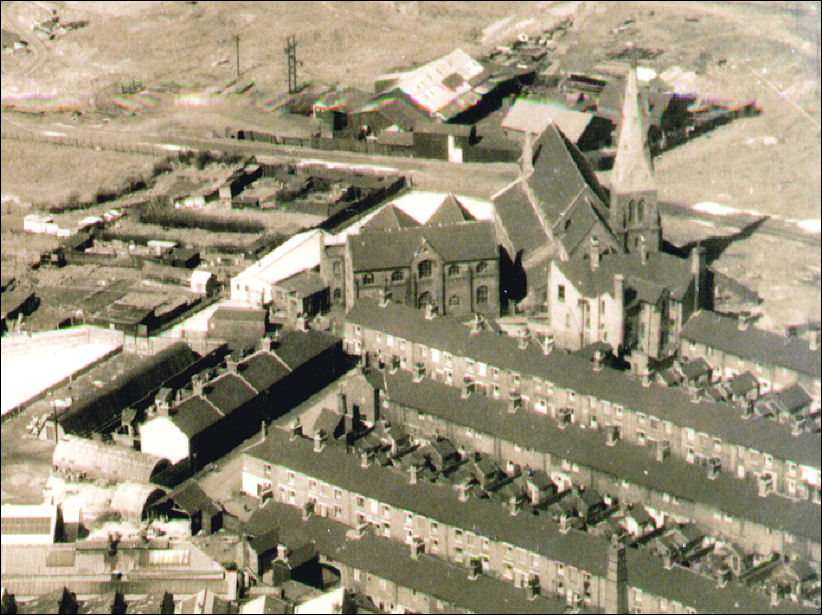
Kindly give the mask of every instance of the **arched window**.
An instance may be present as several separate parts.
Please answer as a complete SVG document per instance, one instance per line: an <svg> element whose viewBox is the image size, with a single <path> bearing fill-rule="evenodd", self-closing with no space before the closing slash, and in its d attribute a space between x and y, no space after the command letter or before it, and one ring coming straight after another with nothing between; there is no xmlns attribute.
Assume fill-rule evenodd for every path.
<svg viewBox="0 0 822 615"><path fill-rule="evenodd" d="M480 274L486 271L488 267L486 263L482 262L477 265L476 270L477 273Z"/></svg>
<svg viewBox="0 0 822 615"><path fill-rule="evenodd" d="M334 303L340 303L341 301L342 293L340 288L336 288L333 292L333 299Z"/></svg>
<svg viewBox="0 0 822 615"><path fill-rule="evenodd" d="M628 217L630 221L635 221L636 219L635 214L636 216L635 206L635 202L633 199L629 201L628 208Z"/></svg>
<svg viewBox="0 0 822 615"><path fill-rule="evenodd" d="M424 292L419 296L418 303L418 307L423 307L428 304L435 305L433 295L429 292Z"/></svg>
<svg viewBox="0 0 822 615"><path fill-rule="evenodd" d="M644 219L644 201L645 200L641 199L638 201L637 208L637 217L639 221L643 221Z"/></svg>
<svg viewBox="0 0 822 615"><path fill-rule="evenodd" d="M448 271L448 275L451 276L455 276L459 275L460 271L459 265L454 264L449 267Z"/></svg>
<svg viewBox="0 0 822 615"><path fill-rule="evenodd" d="M400 270L396 270L392 272L391 279L393 281L402 281L404 276L403 277L403 272Z"/></svg>
<svg viewBox="0 0 822 615"><path fill-rule="evenodd" d="M426 278L432 275L433 266L433 262L430 260L426 260L419 263L418 268L418 274L420 278Z"/></svg>
<svg viewBox="0 0 822 615"><path fill-rule="evenodd" d="M333 266L333 275L336 277L340 277L342 272L341 262L339 261L334 261Z"/></svg>
<svg viewBox="0 0 822 615"><path fill-rule="evenodd" d="M449 299L448 301L448 305L451 306L459 306L460 302L460 298L456 295L452 295Z"/></svg>
<svg viewBox="0 0 822 615"><path fill-rule="evenodd" d="M372 284L374 281L374 275L371 273L365 273L363 276L363 284Z"/></svg>
<svg viewBox="0 0 822 615"><path fill-rule="evenodd" d="M476 303L479 305L486 305L488 302L488 286L479 286L476 291Z"/></svg>

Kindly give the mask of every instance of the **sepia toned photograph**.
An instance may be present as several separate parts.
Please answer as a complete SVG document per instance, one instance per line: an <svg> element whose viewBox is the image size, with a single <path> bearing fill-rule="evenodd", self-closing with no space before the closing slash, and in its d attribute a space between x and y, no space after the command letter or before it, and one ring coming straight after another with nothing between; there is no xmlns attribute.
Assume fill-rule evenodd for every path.
<svg viewBox="0 0 822 615"><path fill-rule="evenodd" d="M822 3L814 1L282 1L1 1L0 101L1 410L1 614L818 613L822 607Z"/></svg>

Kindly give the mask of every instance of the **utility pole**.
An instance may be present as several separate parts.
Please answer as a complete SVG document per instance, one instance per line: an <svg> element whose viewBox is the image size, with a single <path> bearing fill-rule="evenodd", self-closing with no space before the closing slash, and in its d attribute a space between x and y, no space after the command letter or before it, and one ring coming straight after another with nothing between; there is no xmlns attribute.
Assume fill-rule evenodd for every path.
<svg viewBox="0 0 822 615"><path fill-rule="evenodd" d="M293 35L287 38L285 52L287 59L288 81L288 93L293 95L297 90L297 70L296 47L296 36Z"/></svg>
<svg viewBox="0 0 822 615"><path fill-rule="evenodd" d="M237 33L234 37L235 39L236 60L236 64L237 80L240 76L240 71L239 48L239 36Z"/></svg>

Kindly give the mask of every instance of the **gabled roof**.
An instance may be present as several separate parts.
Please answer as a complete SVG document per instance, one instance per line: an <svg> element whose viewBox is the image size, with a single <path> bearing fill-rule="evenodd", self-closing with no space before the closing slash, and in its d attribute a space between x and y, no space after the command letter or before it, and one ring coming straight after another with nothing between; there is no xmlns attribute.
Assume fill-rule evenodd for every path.
<svg viewBox="0 0 822 615"><path fill-rule="evenodd" d="M426 222L426 226L449 225L476 220L451 193L442 202Z"/></svg>
<svg viewBox="0 0 822 615"><path fill-rule="evenodd" d="M418 222L393 204L383 208L360 229L360 233L378 231L378 232L398 230L420 226Z"/></svg>
<svg viewBox="0 0 822 615"><path fill-rule="evenodd" d="M201 511L209 516L217 514L220 510L196 482L192 478L174 489L163 498L157 502L157 505L161 505L166 502L172 501L180 509L191 515Z"/></svg>
<svg viewBox="0 0 822 615"><path fill-rule="evenodd" d="M506 129L535 134L541 134L551 122L555 123L559 128L573 143L577 143L594 117L593 113L576 111L558 103L546 101L537 101L525 99L517 99L502 121L502 127Z"/></svg>
<svg viewBox="0 0 822 615"><path fill-rule="evenodd" d="M681 365L681 371L686 379L690 380L711 372L711 367L705 359L701 357L696 358L688 361Z"/></svg>
<svg viewBox="0 0 822 615"><path fill-rule="evenodd" d="M206 429L220 420L224 415L217 411L214 407L199 396L192 396L187 399L177 406L171 413L171 420L180 430L190 438Z"/></svg>
<svg viewBox="0 0 822 615"><path fill-rule="evenodd" d="M208 383L204 388L204 398L224 414L229 414L255 398L258 393L236 375L227 373Z"/></svg>
<svg viewBox="0 0 822 615"><path fill-rule="evenodd" d="M644 115L638 89L636 69L632 68L629 72L626 82L616 155L611 176L611 192L628 192L651 191L656 189L653 172L653 168L643 123Z"/></svg>
<svg viewBox="0 0 822 615"><path fill-rule="evenodd" d="M729 354L765 365L775 365L819 379L822 374L822 356L819 351L811 350L807 341L800 338L789 338L749 326L743 330L739 329L737 319L713 312L700 310L692 315L683 328L681 334L683 339L717 349Z"/></svg>
<svg viewBox="0 0 822 615"><path fill-rule="evenodd" d="M759 381L752 375L750 371L746 371L733 377L727 384L727 386L732 395L738 396L743 395L749 391L759 388Z"/></svg>
<svg viewBox="0 0 822 615"><path fill-rule="evenodd" d="M467 328L451 318L439 316L428 321L420 310L397 303L390 303L382 308L376 300L364 298L357 301L347 315L347 322L393 335L397 338L439 349L456 357L467 357L486 364L553 383L557 386L636 410L652 413L660 419L701 432L713 433L724 441L770 453L776 457L820 468L819 434L804 434L792 436L789 427L772 422L746 421L739 418L739 409L734 405L705 402L692 403L689 393L677 387L667 387L653 383L645 388L636 378L606 366L597 372L593 371L589 360L579 355L557 350L546 356L535 344L529 344L525 350L519 349L517 339L484 331L470 336Z"/></svg>
<svg viewBox="0 0 822 615"><path fill-rule="evenodd" d="M600 257L600 266L592 271L588 260L554 261L555 265L583 296L595 297L605 293L613 295L613 281L617 273L625 277L625 286L636 290L639 299L653 303L663 289L667 289L673 299L681 301L690 287L692 280L689 261L663 252L653 252L648 254L644 264L639 254L605 254Z"/></svg>
<svg viewBox="0 0 822 615"><path fill-rule="evenodd" d="M791 386L775 393L774 397L778 404L786 411L792 414L798 412L811 404L813 400L803 388L800 384L795 384Z"/></svg>
<svg viewBox="0 0 822 615"><path fill-rule="evenodd" d="M601 222L608 230L607 196L580 152L552 122L533 144L531 161L533 170L525 179L521 178L493 197L496 214L517 251L521 249L530 252L558 241L562 243L568 253L572 252L596 222Z"/></svg>
<svg viewBox="0 0 822 615"><path fill-rule="evenodd" d="M307 270L293 275L277 283L277 285L293 293L300 298L310 297L328 288L322 276L315 272Z"/></svg>
<svg viewBox="0 0 822 615"><path fill-rule="evenodd" d="M383 233L368 233L347 237L347 243L350 250L353 271L381 270L408 267L414 259L414 256L425 242L448 263L494 259L498 258L498 250L492 223L487 222L466 222L445 226L424 226Z"/></svg>

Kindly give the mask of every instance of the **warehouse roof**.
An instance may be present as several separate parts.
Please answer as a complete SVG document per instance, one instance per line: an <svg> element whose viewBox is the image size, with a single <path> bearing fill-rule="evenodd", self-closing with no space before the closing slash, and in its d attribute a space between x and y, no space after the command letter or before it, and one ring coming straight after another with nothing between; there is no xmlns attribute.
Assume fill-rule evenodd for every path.
<svg viewBox="0 0 822 615"><path fill-rule="evenodd" d="M503 119L502 127L506 129L535 134L541 134L552 121L573 143L577 143L594 117L593 113L576 111L558 103L528 100L529 99L517 99Z"/></svg>
<svg viewBox="0 0 822 615"><path fill-rule="evenodd" d="M383 233L369 233L358 235L351 235L346 239L350 251L353 271L381 270L407 266L412 262L417 251L426 243L448 263L492 259L498 258L498 250L492 223L487 222L466 222L445 226L424 226Z"/></svg>
<svg viewBox="0 0 822 615"><path fill-rule="evenodd" d="M70 435L57 442L53 455L52 464L59 469L72 472L81 472L92 478L100 478L115 481L132 481L140 483L150 483L168 464L168 460L119 445L111 445L96 441Z"/></svg>
<svg viewBox="0 0 822 615"><path fill-rule="evenodd" d="M2 512L2 527L0 533L4 538L10 535L17 537L28 535L49 535L54 536L59 511L57 506L44 504L36 505L21 505L3 504L0 508Z"/></svg>
<svg viewBox="0 0 822 615"><path fill-rule="evenodd" d="M820 438L818 434L805 433L793 437L789 427L770 421L745 421L740 418L738 409L733 405L703 401L692 402L686 390L654 384L644 388L635 377L607 367L595 372L586 358L559 350L545 356L535 344L529 344L525 350L518 349L518 340L486 330L470 336L467 327L461 327L451 318L439 316L428 321L422 312L398 303L390 303L383 308L373 299L365 298L359 300L346 316L348 322L388 333L405 340L445 351L456 357L467 357L503 369L551 382L560 387L646 413L696 431L709 433L727 442L770 453L779 458L814 467L820 468Z"/></svg>
<svg viewBox="0 0 822 615"><path fill-rule="evenodd" d="M161 498L165 492L161 487L152 484L128 482L119 483L114 493L111 503L111 510L120 514L123 519L141 520L148 507Z"/></svg>
<svg viewBox="0 0 822 615"><path fill-rule="evenodd" d="M717 349L729 354L765 365L775 365L817 378L822 374L822 356L818 350L811 350L808 342L800 338L784 337L771 332L749 326L743 330L739 328L737 319L714 312L700 310L692 315L683 328L681 334L683 339Z"/></svg>

